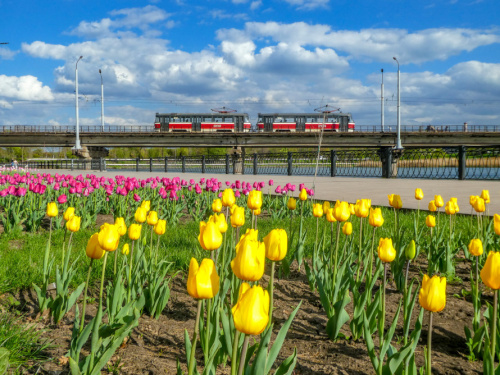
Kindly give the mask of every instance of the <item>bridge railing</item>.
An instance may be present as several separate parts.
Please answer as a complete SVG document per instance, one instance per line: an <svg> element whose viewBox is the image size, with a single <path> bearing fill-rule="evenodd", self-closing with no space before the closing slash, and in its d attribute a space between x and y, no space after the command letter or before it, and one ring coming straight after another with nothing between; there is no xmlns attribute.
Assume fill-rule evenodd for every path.
<svg viewBox="0 0 500 375"><path fill-rule="evenodd" d="M459 146L442 148L407 148L397 150L390 147L329 150L318 152L305 152L238 154L169 157L142 159L118 159L104 158L88 160L74 159L58 159L27 162L27 168L46 169L87 169L130 172L137 171L160 173L254 174L281 175L308 175L329 176L404 178L500 180L500 146L488 147L471 147Z"/></svg>

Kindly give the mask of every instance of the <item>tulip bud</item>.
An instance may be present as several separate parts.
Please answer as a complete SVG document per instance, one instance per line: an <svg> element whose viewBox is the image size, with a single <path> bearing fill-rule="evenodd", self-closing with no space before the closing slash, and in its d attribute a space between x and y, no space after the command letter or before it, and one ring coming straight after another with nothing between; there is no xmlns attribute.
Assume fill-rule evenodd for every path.
<svg viewBox="0 0 500 375"><path fill-rule="evenodd" d="M481 197L484 200L485 204L491 203L490 202L490 197L489 190L482 190Z"/></svg>
<svg viewBox="0 0 500 375"><path fill-rule="evenodd" d="M405 256L406 260L412 260L415 258L416 254L416 248L415 241L413 240L411 240L409 244L405 247Z"/></svg>
<svg viewBox="0 0 500 375"><path fill-rule="evenodd" d="M129 254L130 250L129 244L127 243L126 242L122 248L122 252L121 250L122 255L128 256L127 255Z"/></svg>
<svg viewBox="0 0 500 375"><path fill-rule="evenodd" d="M253 190L249 192L247 203L248 208L252 210L257 210L261 208L262 204L262 191L258 190Z"/></svg>
<svg viewBox="0 0 500 375"><path fill-rule="evenodd" d="M435 203L435 200L432 200L429 202L428 209L430 212L435 212L437 211L437 207Z"/></svg>
<svg viewBox="0 0 500 375"><path fill-rule="evenodd" d="M431 215L428 215L426 218L426 226L430 228L432 228L436 226L436 220L435 216Z"/></svg>
<svg viewBox="0 0 500 375"><path fill-rule="evenodd" d="M70 220L66 222L66 228L72 232L78 232L80 228L81 221L81 217L74 215L73 215Z"/></svg>
<svg viewBox="0 0 500 375"><path fill-rule="evenodd" d="M287 204L287 208L290 210L295 210L296 208L296 199L292 197L291 196L288 200Z"/></svg>
<svg viewBox="0 0 500 375"><path fill-rule="evenodd" d="M242 235L236 247L236 256L231 262L231 267L235 275L242 280L251 281L257 281L264 275L266 247L264 243L257 240L258 230L248 229L246 233Z"/></svg>
<svg viewBox="0 0 500 375"><path fill-rule="evenodd" d="M234 192L232 189L228 188L229 189L225 189L222 194L222 205L226 207L230 207L234 204L236 200Z"/></svg>
<svg viewBox="0 0 500 375"><path fill-rule="evenodd" d="M100 247L98 239L98 233L94 233L90 238L87 244L86 249L86 255L91 258L94 259L101 259L105 252L105 250Z"/></svg>
<svg viewBox="0 0 500 375"><path fill-rule="evenodd" d="M369 224L374 227L379 227L383 225L384 221L381 210L381 208L370 208L369 220Z"/></svg>
<svg viewBox="0 0 500 375"><path fill-rule="evenodd" d="M472 239L469 244L468 247L469 252L473 255L475 256L479 256L483 254L483 248L482 241L479 239Z"/></svg>
<svg viewBox="0 0 500 375"><path fill-rule="evenodd" d="M147 210L141 206L137 209L135 214L134 216L135 220L139 223L143 223L146 221L147 217Z"/></svg>
<svg viewBox="0 0 500 375"><path fill-rule="evenodd" d="M140 207L146 211L146 214L149 210L150 212L150 201L148 200L149 201L144 201L142 202Z"/></svg>
<svg viewBox="0 0 500 375"><path fill-rule="evenodd" d="M479 197L477 197L474 203L474 210L478 213L484 212L485 210L485 202L483 198Z"/></svg>
<svg viewBox="0 0 500 375"><path fill-rule="evenodd" d="M445 207L445 213L449 215L451 215L455 214L455 206L452 201L448 201Z"/></svg>
<svg viewBox="0 0 500 375"><path fill-rule="evenodd" d="M222 203L221 199L215 199L212 203L212 211L217 213L221 212L222 208Z"/></svg>
<svg viewBox="0 0 500 375"><path fill-rule="evenodd" d="M319 203L317 203L313 205L313 216L317 218L319 218L323 216L323 206Z"/></svg>
<svg viewBox="0 0 500 375"><path fill-rule="evenodd" d="M158 235L163 235L166 231L166 220L159 219L155 226L154 227L154 232Z"/></svg>
<svg viewBox="0 0 500 375"><path fill-rule="evenodd" d="M131 224L129 227L128 234L130 239L133 240L137 240L139 239L141 235L142 225L138 224Z"/></svg>
<svg viewBox="0 0 500 375"><path fill-rule="evenodd" d="M219 279L214 262L210 259L206 258L202 260L201 265L200 266L195 258L191 258L187 284L187 291L194 299L211 299L219 292Z"/></svg>
<svg viewBox="0 0 500 375"><path fill-rule="evenodd" d="M327 213L326 212L331 206L330 207L330 202L328 201L324 201L322 206L323 212L323 213Z"/></svg>
<svg viewBox="0 0 500 375"><path fill-rule="evenodd" d="M306 201L308 196L307 194L307 190L304 188L302 188L299 194L299 199L302 201Z"/></svg>
<svg viewBox="0 0 500 375"><path fill-rule="evenodd" d="M222 243L223 237L217 226L213 220L211 216L207 223L203 222L205 221L200 222L200 233L198 237L199 242L201 246L204 250L209 250L209 251L218 249Z"/></svg>
<svg viewBox="0 0 500 375"><path fill-rule="evenodd" d="M328 222L332 223L337 221L334 216L334 208L329 208L326 212L326 218Z"/></svg>
<svg viewBox="0 0 500 375"><path fill-rule="evenodd" d="M337 201L333 209L333 214L336 220L340 222L343 222L348 220L350 216L350 213L349 206L348 202L342 201Z"/></svg>
<svg viewBox="0 0 500 375"><path fill-rule="evenodd" d="M240 207L235 205L231 208L231 214L230 218L231 222L231 226L234 228L243 226L245 223L245 212L244 207Z"/></svg>
<svg viewBox="0 0 500 375"><path fill-rule="evenodd" d="M496 214L494 216L494 230L496 235L500 235L500 215Z"/></svg>
<svg viewBox="0 0 500 375"><path fill-rule="evenodd" d="M266 256L269 260L276 261L280 261L286 256L287 252L287 247L288 243L287 234L284 229L273 229L268 235L264 237L263 241L265 245L266 252Z"/></svg>
<svg viewBox="0 0 500 375"><path fill-rule="evenodd" d="M125 235L127 233L127 229L124 218L122 217L117 217L115 220L115 226L117 227L119 235L121 236Z"/></svg>
<svg viewBox="0 0 500 375"><path fill-rule="evenodd" d="M481 278L484 284L490 288L494 290L500 289L500 252L496 252L490 251L487 258L485 263L480 273Z"/></svg>
<svg viewBox="0 0 500 375"><path fill-rule="evenodd" d="M255 285L252 287L246 283L242 283L240 287L238 299L236 305L232 308L232 312L235 328L240 332L251 335L258 335L262 333L266 327L269 321L270 298L267 290L263 290L262 287Z"/></svg>
<svg viewBox="0 0 500 375"><path fill-rule="evenodd" d="M150 211L147 216L147 221L148 225L155 226L158 221L158 216L156 211Z"/></svg>
<svg viewBox="0 0 500 375"><path fill-rule="evenodd" d="M424 196L422 189L418 188L416 188L415 193L415 199L417 200L421 200L425 197Z"/></svg>
<svg viewBox="0 0 500 375"><path fill-rule="evenodd" d="M389 263L393 261L395 259L396 255L396 251L394 247L393 248L392 239L390 238L380 238L378 249L378 255L382 262Z"/></svg>
<svg viewBox="0 0 500 375"><path fill-rule="evenodd" d="M68 207L65 211L63 215L63 217L65 221L69 221L74 214L75 212L75 208L73 207Z"/></svg>
<svg viewBox="0 0 500 375"><path fill-rule="evenodd" d="M369 212L370 207L369 203L367 199L360 199L362 200L357 200L355 205L354 206L355 215L360 218L364 218L368 217L370 210Z"/></svg>
<svg viewBox="0 0 500 375"><path fill-rule="evenodd" d="M56 203L54 202L49 202L47 205L46 213L48 217L56 217L58 214L58 208Z"/></svg>
<svg viewBox="0 0 500 375"><path fill-rule="evenodd" d="M113 224L105 223L99 232L98 237L99 244L104 250L109 251L114 251L118 248L120 237L117 227Z"/></svg>
<svg viewBox="0 0 500 375"><path fill-rule="evenodd" d="M351 235L352 233L352 223L347 221L348 222L345 222L342 228L342 230L343 234L347 235Z"/></svg>
<svg viewBox="0 0 500 375"><path fill-rule="evenodd" d="M419 293L419 302L421 306L425 309L429 311L436 312L442 311L446 304L446 277L441 277L435 275L431 278L427 275L423 275L422 286Z"/></svg>
<svg viewBox="0 0 500 375"><path fill-rule="evenodd" d="M440 196L442 195L435 195L434 199L435 205L438 209L439 208L444 206L444 202L442 197Z"/></svg>

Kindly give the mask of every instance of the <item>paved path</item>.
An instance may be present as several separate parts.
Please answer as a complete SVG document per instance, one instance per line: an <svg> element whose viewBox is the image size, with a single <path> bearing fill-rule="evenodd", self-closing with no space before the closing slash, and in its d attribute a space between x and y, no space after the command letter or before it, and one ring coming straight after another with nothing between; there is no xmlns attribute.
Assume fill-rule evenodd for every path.
<svg viewBox="0 0 500 375"><path fill-rule="evenodd" d="M420 203L420 209L427 209L429 201L433 199L435 194L441 194L445 203L452 197L457 197L461 213L470 213L469 195L480 195L483 189L489 190L491 199L489 214L500 213L500 181L466 180L462 181L456 180L401 179L366 178L350 177L321 177L305 176L239 175L188 173L134 172L108 171L104 172L94 171L40 170L41 173L67 173L75 175L82 173L92 173L98 176L112 177L116 175L123 175L143 179L153 176L167 177L172 178L178 176L186 180L214 177L223 182L228 181L233 182L237 180L253 183L255 181L265 181L267 186L269 179L274 179L274 185L271 189L272 193L277 185L284 185L289 182L298 185L304 182L309 189L315 185L315 198L321 200L344 200L354 203L356 199L367 198L372 199L372 205L381 206L388 206L387 194L399 194L402 199L404 208L418 208L418 202L414 197L415 188L421 188L424 193L424 198ZM298 190L294 194L298 196Z"/></svg>

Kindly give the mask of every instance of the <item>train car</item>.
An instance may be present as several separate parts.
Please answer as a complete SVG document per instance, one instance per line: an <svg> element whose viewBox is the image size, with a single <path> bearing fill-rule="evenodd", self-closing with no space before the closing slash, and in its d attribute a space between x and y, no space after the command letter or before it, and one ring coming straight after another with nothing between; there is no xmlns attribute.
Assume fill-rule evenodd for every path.
<svg viewBox="0 0 500 375"><path fill-rule="evenodd" d="M156 113L156 117L154 126L156 131L161 132L204 132L208 133L215 132L247 132L251 131L251 125L248 114L244 113L238 113L234 110L223 108L219 109L214 109L209 113Z"/></svg>
<svg viewBox="0 0 500 375"><path fill-rule="evenodd" d="M260 132L318 132L322 131L333 132L353 132L355 128L355 124L350 113L332 112L298 113L270 113L266 114L260 113L258 115L257 130Z"/></svg>

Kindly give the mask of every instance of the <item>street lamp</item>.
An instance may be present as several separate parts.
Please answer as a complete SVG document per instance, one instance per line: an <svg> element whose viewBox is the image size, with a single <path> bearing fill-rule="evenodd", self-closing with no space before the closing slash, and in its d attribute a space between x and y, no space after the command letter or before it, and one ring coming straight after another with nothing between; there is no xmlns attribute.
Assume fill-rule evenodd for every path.
<svg viewBox="0 0 500 375"><path fill-rule="evenodd" d="M75 149L80 151L81 147L79 135L79 118L78 97L78 63L83 57L84 56L80 56L76 63L75 74L75 91L76 95L75 99L76 103L76 136Z"/></svg>
<svg viewBox="0 0 500 375"><path fill-rule="evenodd" d="M400 121L400 66L399 62L396 57L392 58L397 62L398 66L397 85L397 140L396 149L401 149L403 148L401 144L400 129L401 126Z"/></svg>
<svg viewBox="0 0 500 375"><path fill-rule="evenodd" d="M104 108L103 89L103 79L101 69L99 69L99 71L101 79L101 131L104 132Z"/></svg>
<svg viewBox="0 0 500 375"><path fill-rule="evenodd" d="M381 90L381 127L383 133L384 131L384 91L383 74L384 70L382 68L381 70L382 75Z"/></svg>

